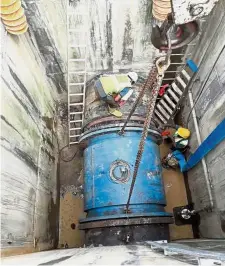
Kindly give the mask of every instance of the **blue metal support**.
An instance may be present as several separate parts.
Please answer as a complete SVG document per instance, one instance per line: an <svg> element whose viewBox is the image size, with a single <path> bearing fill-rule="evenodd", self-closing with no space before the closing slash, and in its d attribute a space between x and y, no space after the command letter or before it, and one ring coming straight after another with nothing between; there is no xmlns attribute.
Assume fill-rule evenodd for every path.
<svg viewBox="0 0 225 266"><path fill-rule="evenodd" d="M184 167L180 170L183 172L187 171L194 167L197 164L212 150L222 141L225 139L225 118L213 131L202 143L195 152L195 153L191 155L188 161Z"/></svg>

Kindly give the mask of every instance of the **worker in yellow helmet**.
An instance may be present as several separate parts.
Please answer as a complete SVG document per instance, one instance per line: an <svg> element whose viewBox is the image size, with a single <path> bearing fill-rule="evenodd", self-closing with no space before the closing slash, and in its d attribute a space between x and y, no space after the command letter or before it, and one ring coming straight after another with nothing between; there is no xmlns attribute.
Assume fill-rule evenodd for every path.
<svg viewBox="0 0 225 266"><path fill-rule="evenodd" d="M176 149L181 149L185 148L188 144L188 139L190 136L190 132L187 128L179 127L181 126L176 126L176 130L177 129L173 136L174 140L174 145Z"/></svg>
<svg viewBox="0 0 225 266"><path fill-rule="evenodd" d="M168 130L162 132L162 136L167 137L167 139L166 139L168 143L172 143L172 144L171 148L170 146L171 152L165 156L162 160L162 166L165 168L170 168L175 169L180 166L181 169L185 164L186 163L185 158L183 154L187 149L189 147L188 144L189 138L191 134L191 132L186 128L176 125L175 126L176 131L173 135L173 136L172 140L169 136L171 131L166 131Z"/></svg>
<svg viewBox="0 0 225 266"><path fill-rule="evenodd" d="M166 127L175 128L176 130L172 137L170 137L171 133L169 130L165 130L160 134L164 137L165 142L169 143L173 143L173 149L181 149L181 150L185 148L188 144L188 140L191 134L190 130L186 128L182 127L178 125L168 125L168 124L164 126Z"/></svg>
<svg viewBox="0 0 225 266"><path fill-rule="evenodd" d="M121 74L105 75L101 76L97 82L96 83L96 88L100 96L100 98L108 104L108 107L109 113L117 117L122 117L122 114L120 110L118 110L120 106L122 106L128 99L132 94L133 92L132 85L136 83L138 79L138 77L137 73L133 72L129 72L128 74Z"/></svg>

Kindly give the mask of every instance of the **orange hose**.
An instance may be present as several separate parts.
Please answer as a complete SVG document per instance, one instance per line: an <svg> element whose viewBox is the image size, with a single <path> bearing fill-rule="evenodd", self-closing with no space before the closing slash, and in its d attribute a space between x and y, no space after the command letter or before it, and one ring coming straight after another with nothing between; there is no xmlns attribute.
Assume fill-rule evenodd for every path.
<svg viewBox="0 0 225 266"><path fill-rule="evenodd" d="M21 2L22 1L18 0L16 2L8 6L2 6L0 12L1 10L1 14L11 14L17 11L21 6Z"/></svg>
<svg viewBox="0 0 225 266"><path fill-rule="evenodd" d="M3 7L11 5L17 1L15 0L0 0L0 6Z"/></svg>
<svg viewBox="0 0 225 266"><path fill-rule="evenodd" d="M160 21L163 21L167 19L167 15L172 12L171 3L171 1L169 0L153 0L153 2L152 13L154 18Z"/></svg>
<svg viewBox="0 0 225 266"><path fill-rule="evenodd" d="M27 27L27 22L26 21L22 23L22 24L14 26L6 26L7 31L8 30L15 31L23 30L21 29L25 28L26 25Z"/></svg>
<svg viewBox="0 0 225 266"><path fill-rule="evenodd" d="M10 33L15 35L19 35L26 32L28 28L26 17L24 13L24 10L21 6L21 0L0 0L1 9L0 10L1 17L2 21L5 26L6 30Z"/></svg>
<svg viewBox="0 0 225 266"><path fill-rule="evenodd" d="M20 35L26 32L28 28L28 27L27 23L26 26L22 29L16 31L10 30L6 30L10 33L16 35Z"/></svg>
<svg viewBox="0 0 225 266"><path fill-rule="evenodd" d="M6 20L2 19L3 22L5 26L16 26L21 24L25 22L26 21L26 17L25 15L21 15L23 16L21 17L16 20Z"/></svg>

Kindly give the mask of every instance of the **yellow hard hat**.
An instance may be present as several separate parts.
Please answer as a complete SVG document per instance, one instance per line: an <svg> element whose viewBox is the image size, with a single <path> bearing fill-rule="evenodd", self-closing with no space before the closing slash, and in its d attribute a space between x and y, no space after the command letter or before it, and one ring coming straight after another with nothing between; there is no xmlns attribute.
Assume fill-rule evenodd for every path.
<svg viewBox="0 0 225 266"><path fill-rule="evenodd" d="M177 131L177 134L183 138L185 139L189 138L191 133L190 132L188 129L180 127Z"/></svg>

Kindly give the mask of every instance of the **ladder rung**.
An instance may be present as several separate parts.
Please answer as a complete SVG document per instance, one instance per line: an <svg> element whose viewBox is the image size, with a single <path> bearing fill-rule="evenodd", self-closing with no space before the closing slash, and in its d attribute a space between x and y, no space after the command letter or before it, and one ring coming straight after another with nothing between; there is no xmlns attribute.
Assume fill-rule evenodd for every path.
<svg viewBox="0 0 225 266"><path fill-rule="evenodd" d="M169 96L165 94L163 97L175 110L176 105L171 101L172 100L168 97Z"/></svg>
<svg viewBox="0 0 225 266"><path fill-rule="evenodd" d="M70 131L77 130L81 130L81 128L70 128Z"/></svg>
<svg viewBox="0 0 225 266"><path fill-rule="evenodd" d="M76 86L81 85L85 85L85 83L69 83L69 86Z"/></svg>
<svg viewBox="0 0 225 266"><path fill-rule="evenodd" d="M85 94L83 93L73 93L69 94L69 96L83 96Z"/></svg>
<svg viewBox="0 0 225 266"><path fill-rule="evenodd" d="M170 117L163 107L159 104L157 104L157 108L164 117L168 120Z"/></svg>
<svg viewBox="0 0 225 266"><path fill-rule="evenodd" d="M183 88L186 88L187 84L182 80L180 76L177 76L176 79L181 85Z"/></svg>
<svg viewBox="0 0 225 266"><path fill-rule="evenodd" d="M174 80L176 78L163 78L163 80Z"/></svg>
<svg viewBox="0 0 225 266"><path fill-rule="evenodd" d="M180 71L166 71L163 73L178 73L179 72L180 74Z"/></svg>
<svg viewBox="0 0 225 266"><path fill-rule="evenodd" d="M170 65L186 65L186 63L185 62L182 62L178 63L170 63Z"/></svg>
<svg viewBox="0 0 225 266"><path fill-rule="evenodd" d="M83 59L69 59L69 62L84 62L86 60L82 58Z"/></svg>
<svg viewBox="0 0 225 266"><path fill-rule="evenodd" d="M68 143L71 145L80 143L78 141L76 142L72 142Z"/></svg>
<svg viewBox="0 0 225 266"><path fill-rule="evenodd" d="M73 32L82 33L87 33L85 32L80 30L74 29L70 29L72 28L68 29L69 32Z"/></svg>
<svg viewBox="0 0 225 266"><path fill-rule="evenodd" d="M70 123L82 122L82 120L71 120Z"/></svg>
<svg viewBox="0 0 225 266"><path fill-rule="evenodd" d="M72 137L79 137L81 135L70 135L70 139Z"/></svg>
<svg viewBox="0 0 225 266"><path fill-rule="evenodd" d="M177 102L179 101L179 99L174 93L171 89L167 90L167 92L171 95L173 99Z"/></svg>
<svg viewBox="0 0 225 266"><path fill-rule="evenodd" d="M157 110L154 111L158 118L164 123L166 123L167 122Z"/></svg>
<svg viewBox="0 0 225 266"><path fill-rule="evenodd" d="M162 120L161 122L156 116L154 116L154 120L159 124L157 125L161 125L162 124Z"/></svg>
<svg viewBox="0 0 225 266"><path fill-rule="evenodd" d="M67 14L70 15L79 15L83 16L81 15L87 16L88 14L88 12L83 13L73 12L68 12L67 10Z"/></svg>
<svg viewBox="0 0 225 266"><path fill-rule="evenodd" d="M72 106L76 106L83 105L83 101L82 103L71 103L68 105Z"/></svg>
<svg viewBox="0 0 225 266"><path fill-rule="evenodd" d="M87 72L81 71L70 71L67 73L72 74L85 74Z"/></svg>
<svg viewBox="0 0 225 266"><path fill-rule="evenodd" d="M165 104L167 103L162 99L161 101L160 99L160 104L162 104L163 105L165 109L167 109L170 114L174 113L173 112L172 109L167 105L169 104Z"/></svg>
<svg viewBox="0 0 225 266"><path fill-rule="evenodd" d="M69 45L69 48L86 48L88 46L86 45Z"/></svg>
<svg viewBox="0 0 225 266"><path fill-rule="evenodd" d="M70 112L70 115L81 114L83 114L83 112Z"/></svg>
<svg viewBox="0 0 225 266"><path fill-rule="evenodd" d="M175 82L174 81L171 85L175 92L176 92L181 96L182 96L182 92L179 88Z"/></svg>
<svg viewBox="0 0 225 266"><path fill-rule="evenodd" d="M169 55L171 56L184 55L191 55L191 53L186 54L182 53L180 54L173 54Z"/></svg>
<svg viewBox="0 0 225 266"><path fill-rule="evenodd" d="M185 78L189 81L191 78L188 73L187 73L185 69L184 68L181 72Z"/></svg>

